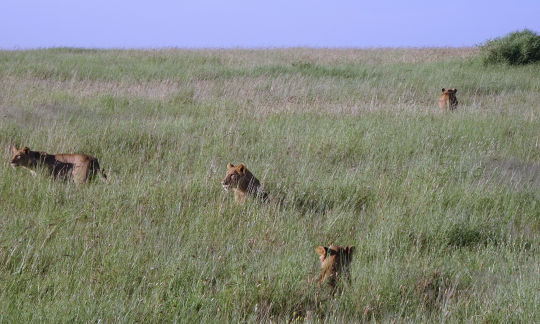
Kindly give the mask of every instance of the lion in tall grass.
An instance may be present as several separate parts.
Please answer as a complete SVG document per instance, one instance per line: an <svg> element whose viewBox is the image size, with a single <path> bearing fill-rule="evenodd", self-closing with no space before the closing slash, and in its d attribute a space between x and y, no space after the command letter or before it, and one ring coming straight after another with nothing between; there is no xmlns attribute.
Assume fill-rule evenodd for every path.
<svg viewBox="0 0 540 324"><path fill-rule="evenodd" d="M453 88L454 89L448 89L442 88L442 93L439 98L438 102L439 106L443 111L453 110L457 109L458 101L456 97L457 89Z"/></svg>
<svg viewBox="0 0 540 324"><path fill-rule="evenodd" d="M50 154L45 152L33 151L26 146L20 149L13 145L12 150L13 153L10 162L12 168L21 167L28 169L32 175L36 175L36 169L42 167L47 170L47 173L54 179L63 179L72 178L77 183L83 183L96 174L99 174L102 180L106 181L106 176L104 172L100 167L97 159L89 155L81 154Z"/></svg>
<svg viewBox="0 0 540 324"><path fill-rule="evenodd" d="M332 287L335 287L339 278L344 277L348 280L350 280L350 275L349 268L355 248L354 246L340 246L332 245L328 247L324 246L317 246L316 251L319 256L321 264L321 272L318 279L319 285L326 282Z"/></svg>
<svg viewBox="0 0 540 324"><path fill-rule="evenodd" d="M245 201L247 195L259 197L266 201L268 197L268 195L263 189L259 181L247 168L245 164L240 164L236 166L230 163L227 166L227 170L225 178L221 182L225 191L229 191L231 188L234 190L236 203L237 202L241 204Z"/></svg>

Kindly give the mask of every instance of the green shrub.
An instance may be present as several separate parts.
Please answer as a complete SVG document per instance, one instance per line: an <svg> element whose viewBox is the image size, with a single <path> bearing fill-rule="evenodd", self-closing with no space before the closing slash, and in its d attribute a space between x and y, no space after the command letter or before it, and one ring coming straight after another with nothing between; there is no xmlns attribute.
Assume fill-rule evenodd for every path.
<svg viewBox="0 0 540 324"><path fill-rule="evenodd" d="M540 36L530 30L524 29L526 30L513 32L504 37L491 40L486 42L481 48L483 56L483 60L485 64L503 63L513 65L519 65L533 63L540 60Z"/></svg>

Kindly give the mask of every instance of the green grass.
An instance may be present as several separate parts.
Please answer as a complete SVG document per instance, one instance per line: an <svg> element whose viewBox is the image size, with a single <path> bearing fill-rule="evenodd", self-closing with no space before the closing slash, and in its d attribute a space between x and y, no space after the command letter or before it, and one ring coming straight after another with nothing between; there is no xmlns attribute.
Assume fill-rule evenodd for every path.
<svg viewBox="0 0 540 324"><path fill-rule="evenodd" d="M5 162L0 172L0 322L144 322L173 321L190 322L319 320L333 322L402 320L408 322L540 322L539 300L540 165L540 65L484 67L475 49L287 50L201 50L111 51L49 48L41 51L0 51L0 144ZM9 168L10 144L24 145L53 153L78 152L96 155L111 180L108 184L97 181L81 186L68 182L53 182L42 174L33 178L26 170ZM310 282L318 273L317 245L356 245L351 271L352 281L334 295ZM220 183L228 163L246 163L272 196L285 198L280 206L249 199L244 206L236 205L232 194L223 192ZM442 87L456 87L460 105L455 113L442 114L436 104Z"/></svg>

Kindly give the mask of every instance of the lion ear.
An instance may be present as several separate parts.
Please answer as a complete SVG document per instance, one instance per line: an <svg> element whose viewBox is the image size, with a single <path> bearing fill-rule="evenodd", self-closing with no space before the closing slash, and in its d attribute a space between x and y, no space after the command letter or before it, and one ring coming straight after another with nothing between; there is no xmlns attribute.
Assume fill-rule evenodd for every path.
<svg viewBox="0 0 540 324"><path fill-rule="evenodd" d="M13 145L12 148L13 153L17 153L18 151L17 147L15 146L17 145Z"/></svg>
<svg viewBox="0 0 540 324"><path fill-rule="evenodd" d="M445 88L442 88L442 92L444 93L445 92Z"/></svg>
<svg viewBox="0 0 540 324"><path fill-rule="evenodd" d="M328 247L318 246L316 249L317 254L322 255L320 256L325 256L326 254L326 250L327 252Z"/></svg>
<svg viewBox="0 0 540 324"><path fill-rule="evenodd" d="M453 90L454 93L457 93L457 89L455 87Z"/></svg>
<svg viewBox="0 0 540 324"><path fill-rule="evenodd" d="M246 173L246 169L247 169L245 165L246 164L241 163L243 164L239 164L238 167L239 172L243 174Z"/></svg>
<svg viewBox="0 0 540 324"><path fill-rule="evenodd" d="M28 154L30 150L29 147L25 146L22 150L25 154Z"/></svg>
<svg viewBox="0 0 540 324"><path fill-rule="evenodd" d="M230 163L228 163L227 166L228 169L230 169L234 167L234 165Z"/></svg>

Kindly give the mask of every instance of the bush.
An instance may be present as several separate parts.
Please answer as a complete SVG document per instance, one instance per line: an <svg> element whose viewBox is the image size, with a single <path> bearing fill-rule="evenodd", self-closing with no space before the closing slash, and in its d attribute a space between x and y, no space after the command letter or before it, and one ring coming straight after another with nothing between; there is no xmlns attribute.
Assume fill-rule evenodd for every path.
<svg viewBox="0 0 540 324"><path fill-rule="evenodd" d="M518 65L532 63L540 60L540 36L530 30L524 29L526 30L513 32L504 37L491 40L486 42L481 48L484 63L490 64L499 63L503 63L513 65Z"/></svg>

